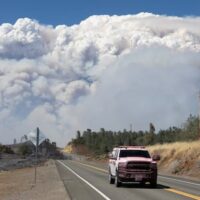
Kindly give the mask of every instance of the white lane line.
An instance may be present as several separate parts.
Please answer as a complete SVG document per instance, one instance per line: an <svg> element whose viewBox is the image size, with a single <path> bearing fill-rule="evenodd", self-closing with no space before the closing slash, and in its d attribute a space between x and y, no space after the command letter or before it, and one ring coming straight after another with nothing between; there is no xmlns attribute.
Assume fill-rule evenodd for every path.
<svg viewBox="0 0 200 200"><path fill-rule="evenodd" d="M175 181L184 183L193 185L200 186L200 184L196 183L194 183L186 181L180 180L173 178L171 178L159 175L160 178L162 178L170 180L175 180Z"/></svg>
<svg viewBox="0 0 200 200"><path fill-rule="evenodd" d="M93 189L105 199L108 200L112 200L108 197L94 186L86 180L79 175L69 167L62 162L58 160L58 162L71 172L84 182Z"/></svg>

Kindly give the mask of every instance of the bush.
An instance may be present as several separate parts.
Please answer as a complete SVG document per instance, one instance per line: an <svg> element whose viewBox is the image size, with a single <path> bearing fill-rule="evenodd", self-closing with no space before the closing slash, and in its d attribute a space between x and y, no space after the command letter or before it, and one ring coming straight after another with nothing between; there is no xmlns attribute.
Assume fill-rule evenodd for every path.
<svg viewBox="0 0 200 200"><path fill-rule="evenodd" d="M4 145L0 145L0 153L14 154L13 150L9 147Z"/></svg>
<svg viewBox="0 0 200 200"><path fill-rule="evenodd" d="M22 146L21 144L18 150L18 153L21 155L25 156L26 155L30 155L32 152L31 148L26 144L22 144Z"/></svg>

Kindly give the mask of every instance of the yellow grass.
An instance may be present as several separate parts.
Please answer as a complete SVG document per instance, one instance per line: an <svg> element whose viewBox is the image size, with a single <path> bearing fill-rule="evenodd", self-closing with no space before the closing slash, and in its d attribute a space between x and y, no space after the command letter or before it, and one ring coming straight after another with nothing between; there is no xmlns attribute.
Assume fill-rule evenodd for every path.
<svg viewBox="0 0 200 200"><path fill-rule="evenodd" d="M159 144L147 147L151 153L160 153L164 155L165 157L167 154L172 155L176 158L177 157L179 158L180 155L185 156L187 155L190 156L198 158L200 158L200 140L192 142L177 142L173 143Z"/></svg>
<svg viewBox="0 0 200 200"><path fill-rule="evenodd" d="M163 144L159 144L152 146L147 147L151 154L158 154L161 156L161 160L158 163L160 169L165 171L165 172L182 175L196 176L200 177L200 169L199 171L200 165L200 140L192 142L180 142Z"/></svg>
<svg viewBox="0 0 200 200"><path fill-rule="evenodd" d="M68 145L64 148L63 152L68 153L72 153L72 145Z"/></svg>

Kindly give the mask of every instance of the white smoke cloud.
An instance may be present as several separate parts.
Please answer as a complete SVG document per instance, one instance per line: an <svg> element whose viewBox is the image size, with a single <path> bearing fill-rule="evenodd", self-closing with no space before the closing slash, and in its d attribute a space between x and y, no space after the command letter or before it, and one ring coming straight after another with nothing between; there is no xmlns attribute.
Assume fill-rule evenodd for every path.
<svg viewBox="0 0 200 200"><path fill-rule="evenodd" d="M116 16L92 16L77 25L70 26L62 25L55 27L43 25L36 21L26 18L18 19L15 24L0 24L0 131L0 142L11 142L14 137L18 138L38 126L42 129L47 136L63 145L73 137L77 129L93 128L98 129L102 127L113 129L119 129L128 128L129 124L133 122L135 129L147 129L150 121L156 124L156 127L161 128L171 125L179 125L190 113L197 114L197 97L200 81L199 73L200 67L200 33L199 29L200 17L179 17L163 16L146 13L140 13L136 15Z"/></svg>
<svg viewBox="0 0 200 200"><path fill-rule="evenodd" d="M50 36L54 34L49 31L47 30L50 28L46 27L40 26L37 22L27 18L23 18L25 19L20 19L13 25L6 23L8 24L2 24L0 28L0 57L3 58L17 59L28 58L36 58L45 54L49 52L49 50L51 47L51 40L54 39Z"/></svg>

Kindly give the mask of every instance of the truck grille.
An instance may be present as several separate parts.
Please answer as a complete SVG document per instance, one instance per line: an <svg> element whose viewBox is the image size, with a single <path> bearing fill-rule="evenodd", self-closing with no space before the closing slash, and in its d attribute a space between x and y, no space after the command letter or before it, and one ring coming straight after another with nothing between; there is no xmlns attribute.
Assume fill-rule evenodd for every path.
<svg viewBox="0 0 200 200"><path fill-rule="evenodd" d="M127 167L127 169L138 170L150 170L150 163L144 162L128 162Z"/></svg>

